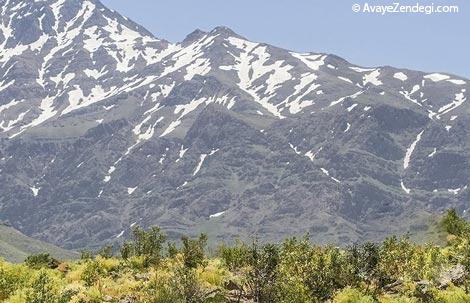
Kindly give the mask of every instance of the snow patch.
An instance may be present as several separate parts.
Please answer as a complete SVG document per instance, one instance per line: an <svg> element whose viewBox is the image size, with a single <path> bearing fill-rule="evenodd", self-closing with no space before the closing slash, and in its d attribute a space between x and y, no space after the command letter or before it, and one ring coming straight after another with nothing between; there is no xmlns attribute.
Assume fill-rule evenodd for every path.
<svg viewBox="0 0 470 303"><path fill-rule="evenodd" d="M460 193L461 188L456 188L458 189L448 189L448 193L449 192L455 195L458 195L459 191Z"/></svg>
<svg viewBox="0 0 470 303"><path fill-rule="evenodd" d="M350 112L359 104L355 103L357 104L354 104L347 108L347 111Z"/></svg>
<svg viewBox="0 0 470 303"><path fill-rule="evenodd" d="M434 156L437 152L437 148L434 148L433 152L431 152L428 156L428 158L430 158Z"/></svg>
<svg viewBox="0 0 470 303"><path fill-rule="evenodd" d="M402 81L406 81L408 79L407 75L402 72L398 72L394 74L393 77L397 79Z"/></svg>
<svg viewBox="0 0 470 303"><path fill-rule="evenodd" d="M447 80L447 81L457 85L465 85L466 83L465 81L458 79L451 79Z"/></svg>
<svg viewBox="0 0 470 303"><path fill-rule="evenodd" d="M314 104L314 100L302 100L309 94L318 88L320 85L314 82L317 78L316 74L311 73L303 74L300 80L301 82L294 87L295 91L290 99L295 99L287 103L285 107L289 107L290 114L296 114L302 111L306 107L310 106Z"/></svg>
<svg viewBox="0 0 470 303"><path fill-rule="evenodd" d="M137 188L138 187L132 187L134 188L129 187L128 189L127 187L127 192L130 196Z"/></svg>
<svg viewBox="0 0 470 303"><path fill-rule="evenodd" d="M275 116L281 119L284 118L280 112L277 105L270 103L270 99L274 96L276 91L285 83L293 77L289 72L293 67L280 59L271 64L266 63L270 60L271 55L267 52L267 47L235 37L229 37L226 41L240 49L240 54L236 58L234 68L237 72L239 80L238 84L239 88L246 92L252 97L254 101L258 103ZM257 80L265 75L269 75L267 79L263 81L263 84L254 87L254 84Z"/></svg>
<svg viewBox="0 0 470 303"><path fill-rule="evenodd" d="M437 82L449 79L450 77L447 75L445 75L437 73L433 73L425 76L423 78L431 80L434 82Z"/></svg>
<svg viewBox="0 0 470 303"><path fill-rule="evenodd" d="M455 94L455 96L454 100L450 103L441 107L438 111L439 115L438 116L439 119L443 114L445 114L455 109L463 104L467 99L464 94L465 90L462 90L461 93L459 93Z"/></svg>
<svg viewBox="0 0 470 303"><path fill-rule="evenodd" d="M313 163L315 156L315 154L311 151L309 151L305 153L305 156L311 160Z"/></svg>
<svg viewBox="0 0 470 303"><path fill-rule="evenodd" d="M372 71L375 69L371 68L367 68L355 67L349 67L350 69L355 71L358 72L362 73L365 72Z"/></svg>
<svg viewBox="0 0 470 303"><path fill-rule="evenodd" d="M370 83L376 86L384 84L377 78L380 76L380 70L378 69L376 69L371 72L363 76L363 85Z"/></svg>
<svg viewBox="0 0 470 303"><path fill-rule="evenodd" d="M216 218L221 216L225 214L226 211L221 211L223 212L220 212L210 215L209 218Z"/></svg>
<svg viewBox="0 0 470 303"><path fill-rule="evenodd" d="M38 196L38 195L40 188L32 187L30 187L30 189L32 192L34 197Z"/></svg>
<svg viewBox="0 0 470 303"><path fill-rule="evenodd" d="M195 176L200 170L204 161L207 156L207 154L201 154L200 157L200 159L193 173L193 176Z"/></svg>
<svg viewBox="0 0 470 303"><path fill-rule="evenodd" d="M424 130L419 133L414 141L407 150L405 155L403 165L404 169L408 169L412 154L416 146L421 139L421 137L424 132Z"/></svg>
<svg viewBox="0 0 470 303"><path fill-rule="evenodd" d="M412 102L421 107L423 105L419 103L417 99L412 98L412 94L413 95L420 90L420 86L418 85L414 85L411 91L399 91L399 93L405 97L408 100Z"/></svg>
<svg viewBox="0 0 470 303"><path fill-rule="evenodd" d="M312 54L307 54L293 53L292 51L291 55L296 58L303 62L306 66L312 70L317 71L323 64L324 66L324 60L326 57L326 55Z"/></svg>
<svg viewBox="0 0 470 303"><path fill-rule="evenodd" d="M342 183L339 180L331 176L330 177L329 171L324 168L320 168L322 172L335 182L338 183Z"/></svg>
<svg viewBox="0 0 470 303"><path fill-rule="evenodd" d="M349 78L341 77L343 76L338 76L339 79L347 82L353 84L353 83Z"/></svg>
<svg viewBox="0 0 470 303"><path fill-rule="evenodd" d="M185 153L186 153L189 148L186 148L186 150L182 144L179 152L179 158L174 162L179 162L183 157Z"/></svg>
<svg viewBox="0 0 470 303"><path fill-rule="evenodd" d="M216 150L212 150L209 154L201 154L200 157L199 161L193 173L193 176L195 176L200 170L207 156L211 156L212 155L218 151L218 149L214 149Z"/></svg>
<svg viewBox="0 0 470 303"><path fill-rule="evenodd" d="M330 107L340 103L344 101L344 100L348 98L353 99L357 98L357 97L363 93L363 91L360 91L351 95L346 96L339 99L330 103Z"/></svg>
<svg viewBox="0 0 470 303"><path fill-rule="evenodd" d="M403 190L404 191L408 194L412 193L411 192L411 190L407 188L404 184L403 180L401 180L401 187Z"/></svg>

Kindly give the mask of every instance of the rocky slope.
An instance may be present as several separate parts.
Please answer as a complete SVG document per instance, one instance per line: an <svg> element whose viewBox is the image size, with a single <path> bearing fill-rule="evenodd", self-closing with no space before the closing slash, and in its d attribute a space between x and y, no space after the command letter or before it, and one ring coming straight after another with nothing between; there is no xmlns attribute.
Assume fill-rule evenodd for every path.
<svg viewBox="0 0 470 303"><path fill-rule="evenodd" d="M209 32L197 30L180 43L173 44L155 37L143 28L94 0L0 0L0 193L0 219L7 219L24 233L71 248L94 247L108 241L125 237L132 225L159 225L172 236L203 231L224 239L257 235L270 240L309 231L314 241L340 243L379 238L391 233L411 231L426 231L430 215L451 207L466 212L470 198L470 108L467 101L469 80L449 74L421 72L390 67L362 68L331 54L292 52L261 43L252 42L221 26Z"/></svg>

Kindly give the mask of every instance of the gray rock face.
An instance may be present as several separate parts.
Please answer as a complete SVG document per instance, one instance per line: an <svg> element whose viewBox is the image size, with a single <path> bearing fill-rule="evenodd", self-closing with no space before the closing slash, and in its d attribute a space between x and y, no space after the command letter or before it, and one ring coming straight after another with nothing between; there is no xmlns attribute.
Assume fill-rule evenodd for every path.
<svg viewBox="0 0 470 303"><path fill-rule="evenodd" d="M426 229L428 215L453 207L466 212L470 201L470 108L467 101L470 80L447 74L401 70L390 67L361 68L333 55L317 53L301 54L250 41L221 26L209 32L195 31L177 45L156 38L146 30L93 0L0 0L0 220L8 220L16 228L29 235L70 248L94 247L126 236L132 224L160 226L172 236L202 232L224 239L257 235L270 240L309 232L314 241L340 243L381 238L392 233Z"/></svg>

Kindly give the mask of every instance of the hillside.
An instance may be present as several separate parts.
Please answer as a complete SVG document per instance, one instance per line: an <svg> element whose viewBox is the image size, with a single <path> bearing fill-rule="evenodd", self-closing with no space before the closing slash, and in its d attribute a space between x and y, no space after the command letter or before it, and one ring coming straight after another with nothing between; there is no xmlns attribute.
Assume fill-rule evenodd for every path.
<svg viewBox="0 0 470 303"><path fill-rule="evenodd" d="M57 258L63 260L68 260L78 258L78 253L75 253L44 242L39 241L26 236L9 226L0 223L0 258L1 258L10 262L22 262L30 255L42 253L48 253Z"/></svg>

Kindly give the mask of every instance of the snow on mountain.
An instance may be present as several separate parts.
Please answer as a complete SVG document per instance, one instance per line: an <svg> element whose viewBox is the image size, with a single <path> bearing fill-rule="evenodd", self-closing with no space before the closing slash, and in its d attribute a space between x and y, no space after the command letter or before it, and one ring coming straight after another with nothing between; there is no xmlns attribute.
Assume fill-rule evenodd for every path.
<svg viewBox="0 0 470 303"><path fill-rule="evenodd" d="M426 73L389 67L360 67L334 55L321 53L299 53L248 40L225 27L218 27L208 32L196 30L179 43L171 43L155 37L145 29L94 0L0 0L0 162L0 188L6 197L0 204L1 212L22 231L52 241L62 241L71 247L83 247L86 234L93 234L95 244L109 239L140 218L144 224L159 224L177 234L192 225L203 229L208 218L220 217L213 221L215 233L227 237L240 232L257 232L261 223L271 238L275 229L285 234L321 230L318 239L330 238L335 241L356 240L367 234L379 237L387 233L371 230L372 223L381 224L395 216L404 222L400 228L410 227L404 205L413 199L412 213L419 214L441 210L450 205L464 209L469 193L466 186L470 181L468 80L444 73ZM347 225L347 231L336 238L334 221ZM38 219L29 220L17 210L27 215Z"/></svg>
<svg viewBox="0 0 470 303"><path fill-rule="evenodd" d="M341 85L342 90L356 90L353 86L363 88L368 85L379 86L386 90L389 85L382 82L392 81L390 74L384 76L380 69L365 69L346 64L335 69L328 68L326 62L330 57L324 54L302 54L280 50L264 44L251 42L223 27L217 28L208 33L200 32L188 41L172 44L154 37L145 30L123 17L106 9L97 1L74 1L70 0L48 1L23 1L5 0L2 6L2 50L0 59L2 78L0 89L1 96L10 102L2 105L2 129L12 138L30 128L124 94L145 92L143 103L151 98L151 103L143 105L148 115L160 109L158 105L159 99L167 96L178 83L191 80L194 76L219 75L231 80L245 96L205 96L204 104L216 102L218 98L226 98L221 103L233 107L239 99L247 97L278 118L299 113L322 102L325 98L317 93L326 85L330 87ZM464 92L456 93L456 98L435 112L436 102L419 85L431 81L437 83L450 79L449 75L438 74L418 75L410 79L402 72L395 72L392 77L404 82L403 88L414 87L412 91L403 90L405 98L421 106L426 102L430 114L434 116L460 105L466 100ZM166 130L159 134L167 135L181 123L180 119L200 104L200 97L176 120L166 123ZM29 62L33 62L33 68L19 81L15 71ZM331 89L327 94L330 99L346 98L352 94L345 93L337 98ZM331 78L336 74L342 74L336 77L351 84L351 88ZM461 79L452 79L452 84L459 85L466 82ZM146 115L140 122L156 123ZM26 90L19 89L25 85L31 88Z"/></svg>

